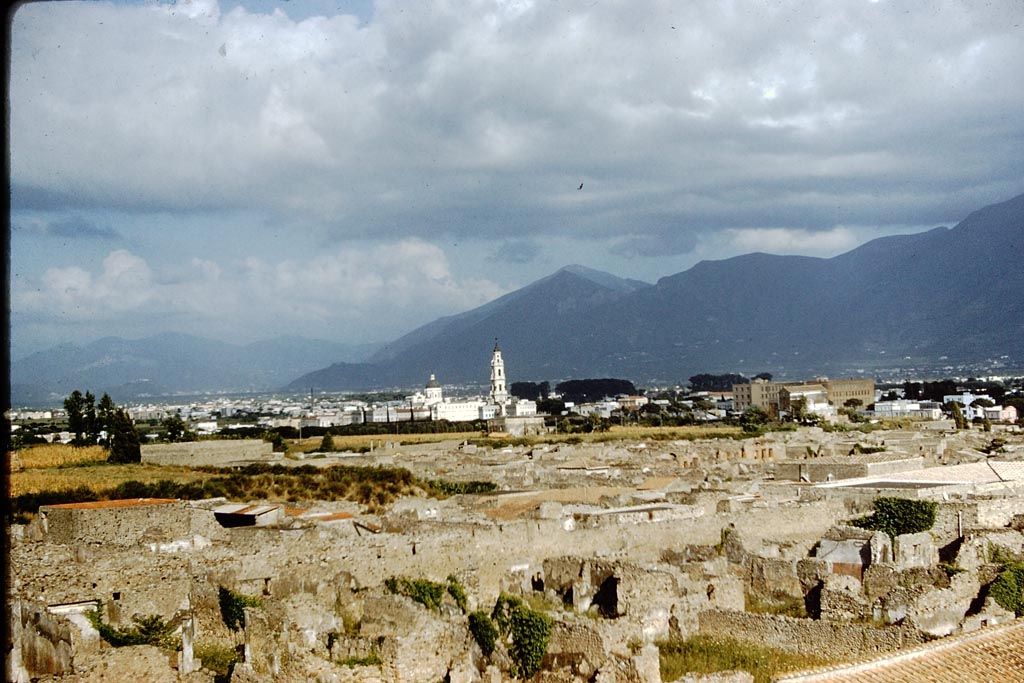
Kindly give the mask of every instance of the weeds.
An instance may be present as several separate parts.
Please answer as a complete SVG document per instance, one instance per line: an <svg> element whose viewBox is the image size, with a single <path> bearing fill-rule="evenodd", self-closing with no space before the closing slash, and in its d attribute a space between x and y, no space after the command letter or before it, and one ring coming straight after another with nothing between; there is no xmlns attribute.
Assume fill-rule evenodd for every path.
<svg viewBox="0 0 1024 683"><path fill-rule="evenodd" d="M698 635L685 639L675 639L658 642L661 674L664 681L672 681L688 673L709 674L722 671L743 670L753 675L755 683L769 683L776 675L789 671L820 666L829 663L826 659L794 654L750 643L724 638Z"/></svg>

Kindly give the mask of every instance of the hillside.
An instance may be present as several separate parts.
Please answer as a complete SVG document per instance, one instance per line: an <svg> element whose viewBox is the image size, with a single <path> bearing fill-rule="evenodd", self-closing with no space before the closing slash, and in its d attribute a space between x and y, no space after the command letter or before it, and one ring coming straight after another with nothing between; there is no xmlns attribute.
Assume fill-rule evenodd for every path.
<svg viewBox="0 0 1024 683"><path fill-rule="evenodd" d="M577 267L567 268L472 311L435 321L384 347L367 366L336 365L293 381L291 388L345 389L374 385L417 384L433 372L444 382L487 381L489 349L494 338L500 338L511 380L535 380L606 376L675 382L699 371L771 372L785 376L819 373L849 374L900 365L966 362L1007 356L1011 362L1024 362L1024 233L1024 195L974 212L954 227L877 239L829 259L756 253L718 261L707 261L648 286Z"/></svg>

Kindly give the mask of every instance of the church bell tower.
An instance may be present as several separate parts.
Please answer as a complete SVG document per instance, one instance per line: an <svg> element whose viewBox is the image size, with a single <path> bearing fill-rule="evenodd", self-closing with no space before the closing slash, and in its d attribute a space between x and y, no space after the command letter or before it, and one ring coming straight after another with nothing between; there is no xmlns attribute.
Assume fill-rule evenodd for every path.
<svg viewBox="0 0 1024 683"><path fill-rule="evenodd" d="M490 390L490 398L492 402L501 406L505 406L508 401L508 395L506 387L506 379L504 365L500 348L496 338L491 361Z"/></svg>

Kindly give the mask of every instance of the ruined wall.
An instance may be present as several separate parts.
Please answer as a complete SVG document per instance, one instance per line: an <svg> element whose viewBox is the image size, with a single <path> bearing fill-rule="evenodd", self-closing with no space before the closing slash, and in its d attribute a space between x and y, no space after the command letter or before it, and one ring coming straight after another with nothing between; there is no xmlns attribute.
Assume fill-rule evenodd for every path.
<svg viewBox="0 0 1024 683"><path fill-rule="evenodd" d="M191 529L191 510L186 503L177 501L165 503L140 505L128 505L104 507L102 503L81 504L77 506L41 506L39 510L46 532L46 539L51 542L64 544L81 543L103 543L117 546L134 545L140 543L144 536L160 537L164 540L171 540L188 536Z"/></svg>
<svg viewBox="0 0 1024 683"><path fill-rule="evenodd" d="M838 659L889 652L924 642L924 638L913 628L905 625L876 628L860 625L739 612L706 611L700 614L699 620L701 633L752 641L766 646L806 655Z"/></svg>
<svg viewBox="0 0 1024 683"><path fill-rule="evenodd" d="M146 444L141 447L142 463L162 465L206 466L226 465L237 461L270 460L275 459L271 444L258 439L202 441L165 444Z"/></svg>
<svg viewBox="0 0 1024 683"><path fill-rule="evenodd" d="M7 681L22 681L35 680L43 676L57 676L75 672L72 659L74 627L65 619L47 612L44 605L14 600L10 605L9 637L11 642L11 649L7 658Z"/></svg>

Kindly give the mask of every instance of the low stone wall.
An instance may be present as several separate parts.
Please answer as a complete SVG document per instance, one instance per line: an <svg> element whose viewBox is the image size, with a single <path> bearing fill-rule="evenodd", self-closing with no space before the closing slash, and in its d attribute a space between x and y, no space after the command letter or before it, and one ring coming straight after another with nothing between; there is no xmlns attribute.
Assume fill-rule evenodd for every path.
<svg viewBox="0 0 1024 683"><path fill-rule="evenodd" d="M853 657L894 651L924 642L923 636L915 629L905 625L876 628L861 625L737 612L704 611L699 616L700 633L756 642L765 646L805 655L847 660Z"/></svg>
<svg viewBox="0 0 1024 683"><path fill-rule="evenodd" d="M203 441L163 444L146 444L141 447L142 462L147 464L193 466L220 466L242 461L269 461L275 458L272 444L258 439Z"/></svg>
<svg viewBox="0 0 1024 683"><path fill-rule="evenodd" d="M64 544L81 543L101 543L122 546L139 544L145 536L159 537L161 541L187 537L191 529L191 510L183 501L152 499L127 500L101 501L90 503L66 504L40 507L39 512L44 521L47 541Z"/></svg>

